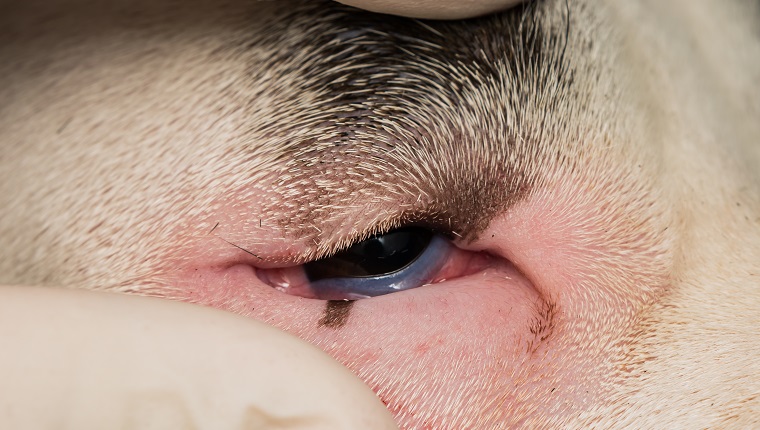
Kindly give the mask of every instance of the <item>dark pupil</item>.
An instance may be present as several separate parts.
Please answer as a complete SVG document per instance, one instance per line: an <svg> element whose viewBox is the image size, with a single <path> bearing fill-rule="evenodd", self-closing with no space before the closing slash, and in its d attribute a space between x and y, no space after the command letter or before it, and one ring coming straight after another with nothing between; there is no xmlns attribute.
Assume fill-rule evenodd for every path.
<svg viewBox="0 0 760 430"><path fill-rule="evenodd" d="M407 228L397 230L362 241L331 257L308 263L304 266L306 274L311 281L328 278L347 277L362 277L384 275L403 268L415 260L426 248L432 237L432 233L428 230L417 228Z"/></svg>

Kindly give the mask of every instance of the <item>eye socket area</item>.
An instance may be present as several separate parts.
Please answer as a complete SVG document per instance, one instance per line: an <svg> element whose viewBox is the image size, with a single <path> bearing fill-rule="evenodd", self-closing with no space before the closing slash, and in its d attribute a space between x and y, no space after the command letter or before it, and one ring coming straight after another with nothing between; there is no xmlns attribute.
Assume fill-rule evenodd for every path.
<svg viewBox="0 0 760 430"><path fill-rule="evenodd" d="M532 332L542 301L534 287L504 253L488 244L495 232L487 231L474 241L460 243L429 231L415 233L423 238L386 237L396 230L383 234L390 246L393 242L415 255L414 245L404 245L409 241L420 240L424 245L423 254L434 248L434 238L440 239L446 251L440 268L417 287L351 302L340 323L331 323L328 317L336 318L334 303L322 300L338 300L342 297L329 297L314 289L306 269L310 263L285 267L288 261L301 262L308 248L298 242L289 248L272 246L249 247L232 237L233 243L240 243L252 252L233 247L227 258L232 264L214 264L193 274L186 300L224 309L260 320L294 334L320 347L363 378L406 423L405 407L418 416L425 411L412 405L424 405L428 401L444 410L451 405L459 405L459 399L471 399L480 395L483 384L456 381L479 381L496 362L508 369L519 365L528 347L537 335ZM367 279L396 273L343 272L322 273L328 277L343 277L352 289ZM420 254L400 269L420 267L424 257ZM456 380L442 384L440 374L453 375ZM506 385L494 384L494 390L508 390ZM376 257L394 253L387 250L374 253ZM391 375L377 380L372 375ZM256 254L263 257L262 264Z"/></svg>
<svg viewBox="0 0 760 430"><path fill-rule="evenodd" d="M262 281L280 291L300 297L325 300L354 300L374 297L413 289L473 273L487 266L491 258L485 254L465 251L454 246L448 239L427 229L415 227L406 227L371 237L355 244L331 256L298 266L272 269L257 269L257 275Z"/></svg>

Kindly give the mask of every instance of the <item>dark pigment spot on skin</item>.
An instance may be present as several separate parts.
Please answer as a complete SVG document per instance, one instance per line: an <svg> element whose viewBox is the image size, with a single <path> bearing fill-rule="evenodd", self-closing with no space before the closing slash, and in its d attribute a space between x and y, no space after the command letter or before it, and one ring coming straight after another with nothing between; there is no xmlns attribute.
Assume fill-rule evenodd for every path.
<svg viewBox="0 0 760 430"><path fill-rule="evenodd" d="M318 327L326 327L336 329L343 327L346 323L350 314L350 312L354 304L354 301L339 300L329 300L326 304L323 316L318 323Z"/></svg>

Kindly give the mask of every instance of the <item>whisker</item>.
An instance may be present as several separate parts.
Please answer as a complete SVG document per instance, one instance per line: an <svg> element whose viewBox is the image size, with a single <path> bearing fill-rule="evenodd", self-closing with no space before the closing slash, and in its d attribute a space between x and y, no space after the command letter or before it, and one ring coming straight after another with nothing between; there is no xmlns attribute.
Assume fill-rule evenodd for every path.
<svg viewBox="0 0 760 430"><path fill-rule="evenodd" d="M261 260L263 260L263 258L252 252L242 247L231 242L226 240L227 239L219 238L229 244Z"/></svg>

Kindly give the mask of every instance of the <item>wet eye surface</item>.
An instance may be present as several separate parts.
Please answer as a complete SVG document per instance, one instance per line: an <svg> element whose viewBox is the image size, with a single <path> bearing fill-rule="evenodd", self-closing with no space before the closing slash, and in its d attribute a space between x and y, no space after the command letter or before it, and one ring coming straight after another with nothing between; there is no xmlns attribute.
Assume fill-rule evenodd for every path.
<svg viewBox="0 0 760 430"><path fill-rule="evenodd" d="M330 257L318 260L295 267L278 269L260 270L258 275L263 281L281 291L298 296L327 300L358 299L373 297L420 287L434 280L450 256L453 246L443 237L423 228L402 228L364 240Z"/></svg>
<svg viewBox="0 0 760 430"><path fill-rule="evenodd" d="M389 274L402 269L417 259L426 249L430 243L433 235L430 231L416 228L406 228L397 230L362 241L339 253L332 257L315 261L307 264L304 267L306 274L310 281L316 281L338 277L369 277Z"/></svg>

